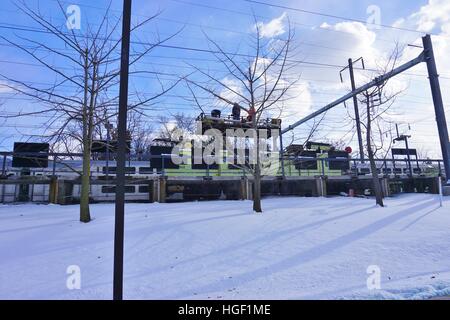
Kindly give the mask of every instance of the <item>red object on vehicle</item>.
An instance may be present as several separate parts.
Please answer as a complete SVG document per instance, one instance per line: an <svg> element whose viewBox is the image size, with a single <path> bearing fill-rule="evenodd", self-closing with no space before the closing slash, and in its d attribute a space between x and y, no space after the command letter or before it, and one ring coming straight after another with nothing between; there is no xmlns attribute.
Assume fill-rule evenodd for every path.
<svg viewBox="0 0 450 320"><path fill-rule="evenodd" d="M248 121L252 121L252 120L256 113L256 111L254 107L251 107L248 112L248 116L247 119Z"/></svg>
<svg viewBox="0 0 450 320"><path fill-rule="evenodd" d="M352 153L352 148L349 146L348 145L345 149L345 152L350 153L348 154Z"/></svg>

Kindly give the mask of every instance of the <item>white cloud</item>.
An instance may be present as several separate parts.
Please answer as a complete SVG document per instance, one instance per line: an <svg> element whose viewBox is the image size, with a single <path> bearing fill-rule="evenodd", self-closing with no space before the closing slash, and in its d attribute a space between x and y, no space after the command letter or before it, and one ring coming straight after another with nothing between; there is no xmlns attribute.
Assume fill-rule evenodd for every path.
<svg viewBox="0 0 450 320"><path fill-rule="evenodd" d="M403 18L401 18L397 20L391 25L395 28L397 28L402 27L403 23L404 25L405 19Z"/></svg>
<svg viewBox="0 0 450 320"><path fill-rule="evenodd" d="M324 23L319 27L323 29L328 29L337 31L328 36L334 38L329 41L335 42L338 47L340 43L344 42L348 48L355 52L359 56L363 55L365 59L369 59L373 58L377 53L374 44L377 36L375 32L368 29L366 25L362 23L358 22L353 22L345 21L331 25L327 23Z"/></svg>
<svg viewBox="0 0 450 320"><path fill-rule="evenodd" d="M14 86L6 82L2 81L0 81L0 93L14 93L15 91L12 87Z"/></svg>
<svg viewBox="0 0 450 320"><path fill-rule="evenodd" d="M426 5L421 7L419 11L410 15L409 19L414 21L418 31L429 32L438 25L450 21L450 1L446 0L429 0L429 3Z"/></svg>
<svg viewBox="0 0 450 320"><path fill-rule="evenodd" d="M446 0L429 0L428 4L421 7L417 12L413 13L404 19L401 26L407 28L413 28L419 31L430 31L435 28L440 31L435 32L432 38L434 53L439 73L448 74L447 70L450 70L450 59L448 59L448 53L450 49L450 1ZM402 59L402 63L414 58L420 53L420 49L413 47L407 47L404 51ZM410 43L418 46L422 46L422 40L420 35L417 35ZM426 67L424 63L416 67L415 73L418 71L423 74L426 74ZM444 94L443 98L450 102L450 97Z"/></svg>
<svg viewBox="0 0 450 320"><path fill-rule="evenodd" d="M444 28L449 21L450 23L450 1L446 0L430 0L427 4L421 7L418 11L411 14L407 17L398 19L393 25L395 27L413 28L419 31L424 32L431 32L433 29L441 27L441 30L444 31Z"/></svg>
<svg viewBox="0 0 450 320"><path fill-rule="evenodd" d="M289 92L289 96L292 96L292 99L287 100L284 104L281 109L281 113L280 117L282 120L283 126L287 127L285 126L292 124L312 112L312 106L313 100L310 89L309 83L305 81L301 81ZM279 116L279 114L274 114L275 116Z"/></svg>
<svg viewBox="0 0 450 320"><path fill-rule="evenodd" d="M272 38L285 33L286 31L284 21L287 15L288 14L284 13L280 16L281 17L275 18L267 23L259 22L257 23L257 27L259 28L261 36L264 38Z"/></svg>
<svg viewBox="0 0 450 320"><path fill-rule="evenodd" d="M257 61L254 59L252 64L252 68L256 65L255 77L258 77L262 75L268 67L270 68L269 66L273 61L272 59L268 58L259 57ZM271 80L272 82L272 78L268 71L267 75L269 83ZM273 63L278 64L280 63L276 61Z"/></svg>
<svg viewBox="0 0 450 320"><path fill-rule="evenodd" d="M231 101L239 103L242 103L242 98L238 95L242 95L242 84L236 79L232 79L227 77L221 80L221 82L228 88L223 88L221 92L219 92L220 96L221 96ZM216 101L218 105L222 105L223 101L217 99L217 101Z"/></svg>

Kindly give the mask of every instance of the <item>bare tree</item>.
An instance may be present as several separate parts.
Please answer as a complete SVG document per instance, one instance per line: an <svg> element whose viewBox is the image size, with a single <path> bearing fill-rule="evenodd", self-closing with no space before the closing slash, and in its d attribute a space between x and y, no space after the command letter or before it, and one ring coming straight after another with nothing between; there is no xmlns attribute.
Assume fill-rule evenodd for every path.
<svg viewBox="0 0 450 320"><path fill-rule="evenodd" d="M158 122L160 126L158 134L158 138L170 140L180 139L179 138L180 131L181 132L186 135L190 135L194 133L195 129L195 118L191 116L187 115L183 113L178 113L172 116L162 116L158 117Z"/></svg>
<svg viewBox="0 0 450 320"><path fill-rule="evenodd" d="M140 113L134 112L131 109L130 115L127 117L128 125L127 127L131 138L131 149L132 155L136 160L140 161L144 160L144 155L149 153L151 144L154 136L154 127L146 121L145 117Z"/></svg>
<svg viewBox="0 0 450 320"><path fill-rule="evenodd" d="M373 183L373 189L375 196L377 205L384 206L383 199L383 193L379 177L378 169L375 160L377 155L384 154L379 159L385 159L390 151L392 144L393 121L389 117L389 112L396 99L404 90L397 90L387 87L389 80L383 81L380 80L373 88L361 94L360 103L366 106L362 110L360 122L365 138L365 144L366 154L369 160L370 169ZM378 74L374 80L380 79L379 76L388 72L395 68L397 62L399 57L398 45L384 62L384 66L379 67Z"/></svg>
<svg viewBox="0 0 450 320"><path fill-rule="evenodd" d="M324 141L322 142L330 144L334 149L339 150L343 150L348 146L348 142L343 139L338 139L326 138L322 140Z"/></svg>
<svg viewBox="0 0 450 320"><path fill-rule="evenodd" d="M4 36L0 38L27 55L45 69L46 75L54 77L54 84L46 86L39 85L1 74L0 75L6 81L5 85L18 94L28 97L40 103L40 110L33 112L22 112L16 116L32 116L36 114L48 114L50 118L46 125L45 132L35 135L60 147L64 147L70 150L74 147L80 148L83 154L83 167L81 176L80 221L90 222L89 197L91 146L97 130L109 120L115 121L118 113L118 93L110 89L116 88L119 82L120 64L120 47L121 39L114 38L118 33L120 19L116 18L112 22L109 5L101 17L99 25L83 25L82 30L67 30L64 24L58 25L39 12L29 7L23 0L16 4L18 9L42 29L42 33L49 37L44 41L19 35L13 40ZM132 67L154 48L176 35L176 33L164 39L157 37L153 43L139 43L139 49L132 48L129 61ZM167 86L162 85L159 91L144 97L136 93L136 101L129 104L129 109L138 110L148 105L174 87L179 80L177 80ZM159 13L136 24L132 29L132 33L155 18ZM60 49L48 46L50 42L61 43L65 47ZM67 20L65 8L58 2L63 17ZM146 71L131 69L130 74L142 73ZM55 65L53 61L59 61L64 67Z"/></svg>
<svg viewBox="0 0 450 320"><path fill-rule="evenodd" d="M417 150L417 157L420 159L430 159L432 153L429 147L427 146L420 146Z"/></svg>
<svg viewBox="0 0 450 320"><path fill-rule="evenodd" d="M294 69L299 64L291 58L294 50L293 44L294 32L289 22L285 33L275 38L266 38L255 18L255 32L251 35L250 42L251 53L247 55L227 52L220 44L205 35L211 47L211 53L215 56L217 63L223 67L225 74L214 74L196 66L191 65L199 76L207 81L200 82L190 78L187 84L193 96L193 100L201 110L205 110L200 97L196 94L194 89L198 89L209 96L209 103L213 98L220 107L225 108L237 107L248 114L251 127L255 131L254 142L251 147L256 149L255 163L243 167L253 176L253 211L262 213L261 202L262 154L268 150L261 150L259 141L260 135L258 128L265 117L280 117L282 112L286 105L294 96L288 94L297 83L300 78Z"/></svg>

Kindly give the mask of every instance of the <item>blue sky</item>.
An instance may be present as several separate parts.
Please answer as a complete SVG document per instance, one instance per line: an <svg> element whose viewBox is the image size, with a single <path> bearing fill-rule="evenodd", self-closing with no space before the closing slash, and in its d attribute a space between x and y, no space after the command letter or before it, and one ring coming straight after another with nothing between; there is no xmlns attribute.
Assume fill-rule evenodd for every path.
<svg viewBox="0 0 450 320"><path fill-rule="evenodd" d="M442 90L448 115L450 108L449 79L445 79L446 74L450 79L450 63L447 54L450 44L450 9L447 1L440 0L420 1L352 1L348 0L318 1L277 1L279 5L364 21L369 17L367 8L374 5L380 8L381 24L416 30L412 32L389 28L374 29L372 25L292 10L251 3L241 0L216 1L186 0L167 0L153 1L135 0L133 4L133 23L137 22L161 9L161 15L134 35L133 39L152 42L157 32L163 37L183 28L182 33L169 41L170 45L196 48L209 48L203 32L221 44L226 50L248 52L248 40L253 30L254 23L252 11L268 32L282 32L289 18L295 29L299 60L345 66L349 57L356 58L363 56L371 68L394 48L396 42L405 48L404 59L412 58L421 50L405 46L409 43L420 44L420 36L426 32L432 32L441 79ZM393 85L407 88L395 106L394 115L402 133L412 134L411 144L431 156L440 157L432 104L424 68L419 67L411 71L412 75L400 76ZM344 94L349 84L340 85L338 68L313 68L304 64L297 70L303 80L297 89L299 97L289 108L289 116L283 122L291 123ZM221 69L210 54L163 48L157 48L149 54L137 68L180 75L192 72L188 64L194 64L202 68L216 70ZM0 51L0 73L23 80L45 83L55 81L43 68L30 65L34 61L16 49L3 45ZM37 117L29 118L0 120L0 150L11 150L13 141L24 140L27 134L36 132L50 119ZM13 1L5 0L0 11L0 34L8 38L25 35L57 47L61 44L41 34L13 31L7 27L37 26L28 18L16 10ZM181 84L159 101L155 109L149 112L148 122L162 114L167 116L179 112L195 115L200 111L182 96L190 95ZM343 139L350 145L355 146L354 136L349 133L342 105L328 114L317 138ZM82 25L97 23L109 1L94 1L75 0L61 3L65 6L75 4L81 6ZM0 110L8 114L40 107L35 104L13 95L0 85ZM43 15L63 25L64 17L54 0L24 0L28 4L35 8L39 7ZM134 89L151 94L159 83L150 77L131 77L130 84ZM120 16L122 1L112 0L112 15ZM301 140L307 130L307 125L288 137ZM362 72L357 74L357 80L361 83L372 75ZM169 83L175 79L169 76L161 79ZM55 65L63 61L54 58ZM6 43L0 39L0 44ZM220 74L225 75L223 69Z"/></svg>

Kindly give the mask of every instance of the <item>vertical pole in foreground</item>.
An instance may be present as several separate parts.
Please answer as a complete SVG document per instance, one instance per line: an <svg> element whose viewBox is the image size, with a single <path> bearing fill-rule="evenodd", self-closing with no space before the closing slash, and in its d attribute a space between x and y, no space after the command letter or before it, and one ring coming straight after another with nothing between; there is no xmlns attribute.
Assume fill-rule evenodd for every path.
<svg viewBox="0 0 450 320"><path fill-rule="evenodd" d="M408 140L408 136L404 136L406 150L407 154L408 167L409 173L409 175L411 178L413 174L412 170L410 154Z"/></svg>
<svg viewBox="0 0 450 320"><path fill-rule="evenodd" d="M282 176L284 179L285 175L284 158L283 143L283 139L281 131L281 125L279 131L280 146L279 155L281 167Z"/></svg>
<svg viewBox="0 0 450 320"><path fill-rule="evenodd" d="M364 152L362 138L360 119L358 104L357 96L355 95L354 94L353 99L355 116L356 126L358 141L360 157L360 159L364 159ZM356 88L354 76L353 66L353 62L351 58L349 60L348 58L349 69L351 84L352 91L354 91ZM361 161L364 162L364 160Z"/></svg>
<svg viewBox="0 0 450 320"><path fill-rule="evenodd" d="M447 184L450 184L450 144L444 109L437 70L431 39L430 35L427 35L422 38L423 44L429 79L432 95L440 141L441 148L445 171Z"/></svg>
<svg viewBox="0 0 450 320"><path fill-rule="evenodd" d="M123 257L124 235L124 206L125 172L126 137L128 84L129 62L130 31L131 17L131 0L124 0L122 24L121 59L120 80L119 103L118 126L117 168L116 183L115 218L114 251L113 297L114 300L122 300L123 296Z"/></svg>
<svg viewBox="0 0 450 320"><path fill-rule="evenodd" d="M111 141L110 135L110 131L111 127L109 121L107 121L105 125L106 131L107 129L106 138L106 180L109 180L109 169L110 151L110 139Z"/></svg>
<svg viewBox="0 0 450 320"><path fill-rule="evenodd" d="M6 153L3 157L2 170L2 176L6 176L6 164L7 156Z"/></svg>

